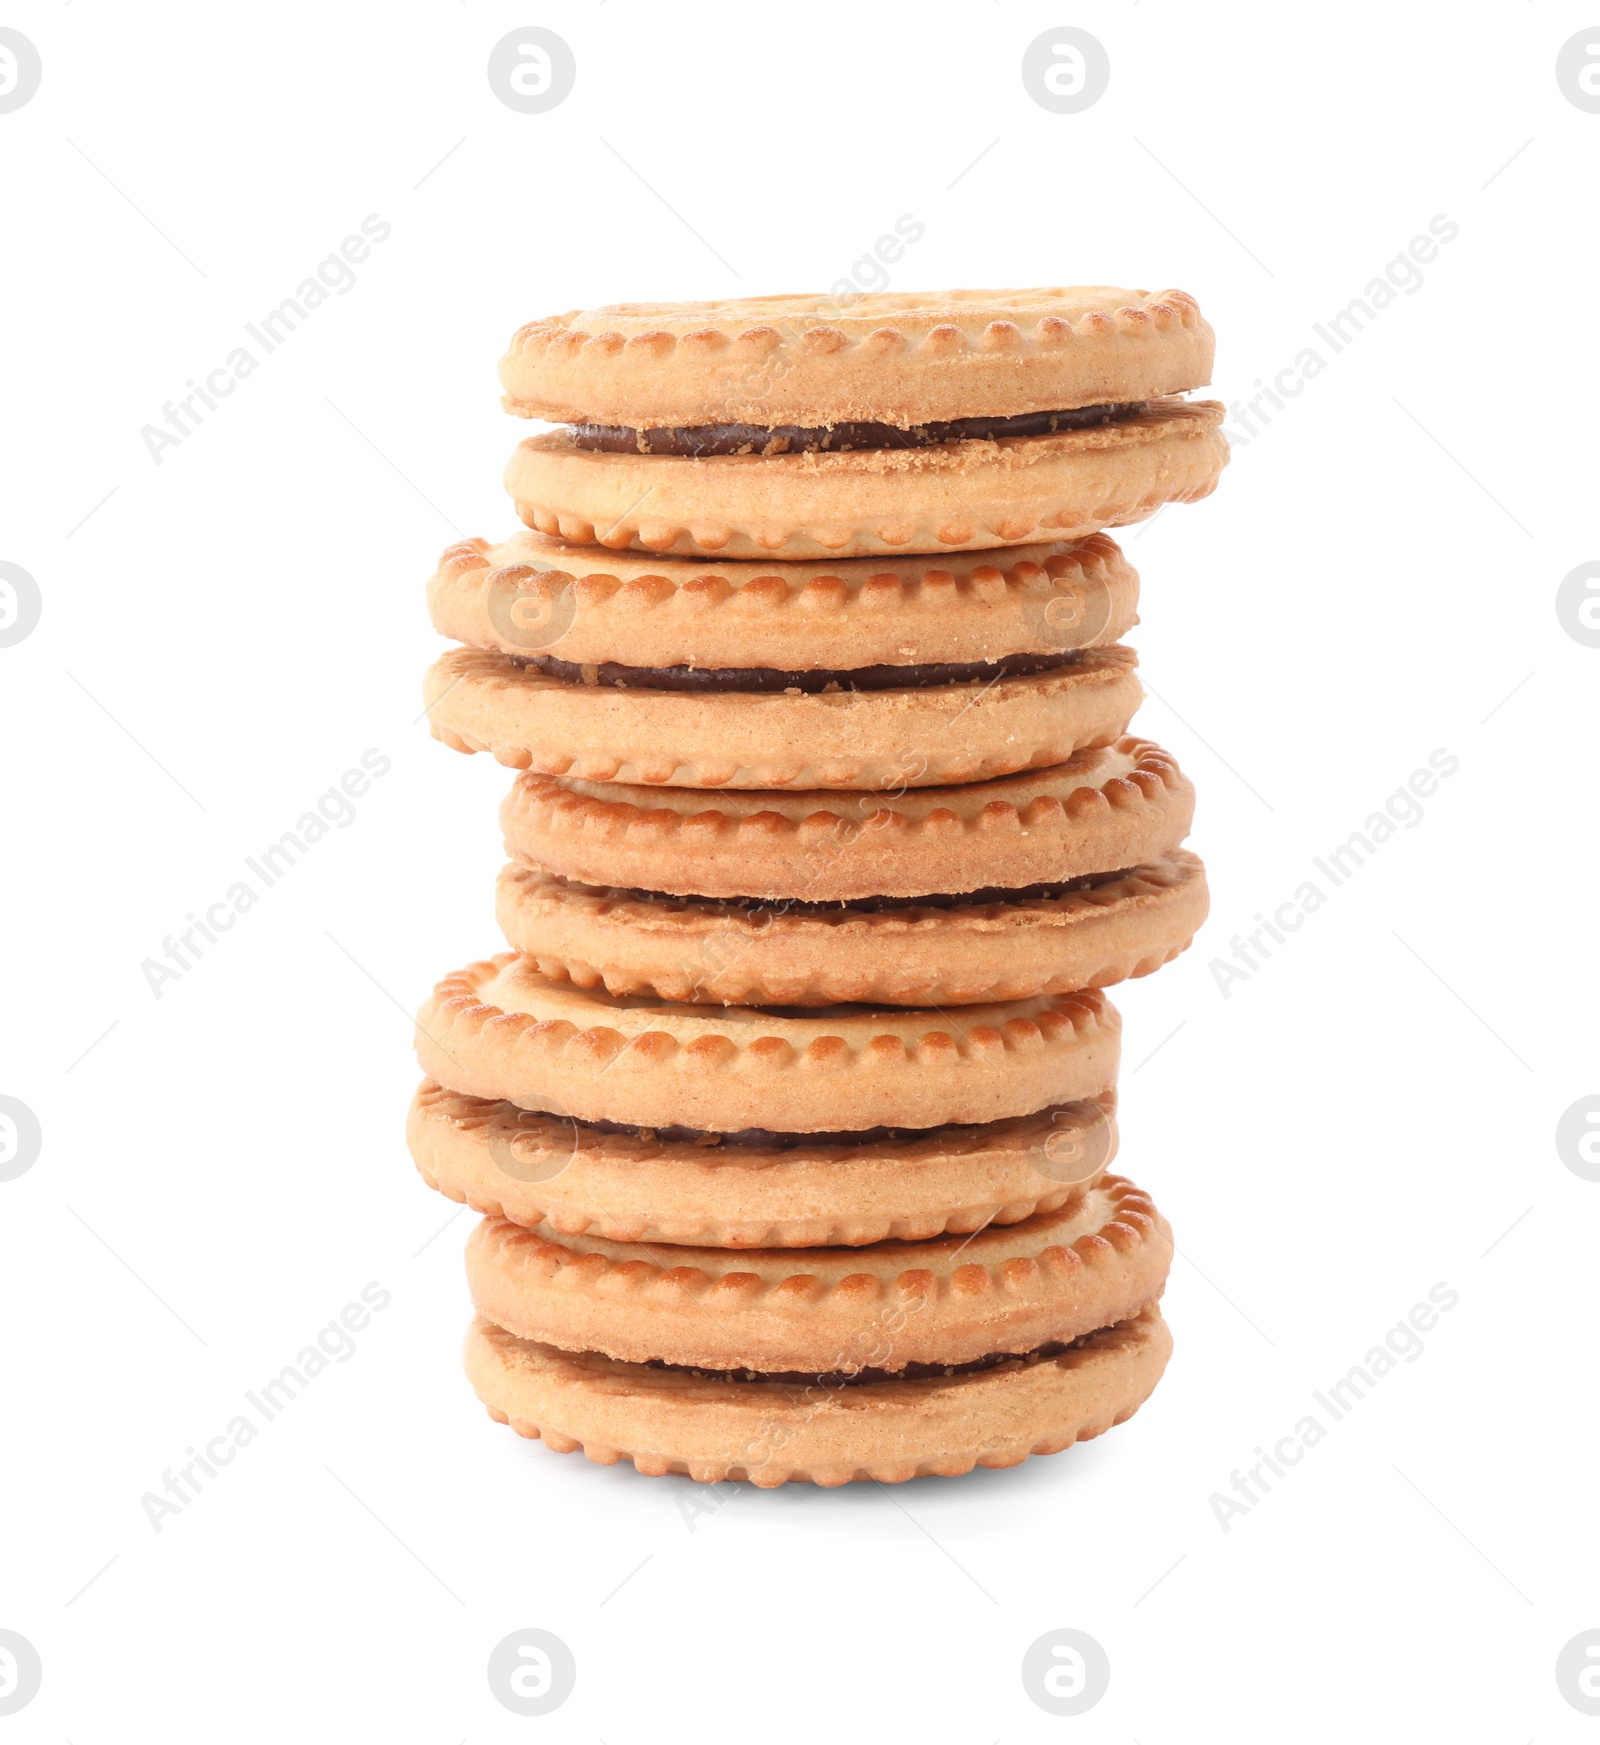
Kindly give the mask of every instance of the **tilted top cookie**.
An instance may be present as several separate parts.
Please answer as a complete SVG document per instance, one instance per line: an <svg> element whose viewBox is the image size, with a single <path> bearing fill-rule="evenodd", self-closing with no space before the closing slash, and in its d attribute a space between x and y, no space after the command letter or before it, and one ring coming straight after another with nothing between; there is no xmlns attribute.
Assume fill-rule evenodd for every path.
<svg viewBox="0 0 1600 1745"><path fill-rule="evenodd" d="M708 453L749 451L748 428L786 437L785 448L886 446L870 427L929 432L922 440L1032 434L1061 425L994 428L995 421L1151 400L1203 386L1210 380L1215 338L1187 293L1094 286L865 294L845 304L818 293L712 302L619 304L546 318L520 329L499 368L508 412L590 428L594 446L612 442L631 451ZM694 445L650 446L644 433L670 431ZM984 428L938 429L976 421Z"/></svg>

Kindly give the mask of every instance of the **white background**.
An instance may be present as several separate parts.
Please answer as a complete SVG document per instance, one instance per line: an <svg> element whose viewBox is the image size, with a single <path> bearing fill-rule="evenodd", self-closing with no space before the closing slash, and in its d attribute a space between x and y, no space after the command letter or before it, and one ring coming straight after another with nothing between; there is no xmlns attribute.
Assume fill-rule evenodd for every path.
<svg viewBox="0 0 1600 1745"><path fill-rule="evenodd" d="M1561 1111L1596 1090L1593 755L1599 655L1562 631L1557 582L1594 556L1594 193L1600 123L1560 95L1554 57L1594 10L1559 3L1308 8L1000 4L127 6L35 1L5 11L44 57L40 94L0 122L6 424L0 553L39 581L41 627L1 656L7 789L4 1082L43 1122L41 1161L0 1190L5 1422L0 1618L43 1656L44 1688L0 1739L634 1740L651 1737L1183 1740L1592 1740L1552 1676L1561 1644L1600 1623L1594 1518L1596 1185L1562 1167L1553 1138ZM927 230L894 271L899 288L1099 282L1193 291L1219 333L1216 393L1232 402L1283 367L1439 213L1460 236L1235 459L1218 494L1124 540L1144 579L1142 732L1168 743L1197 781L1214 920L1184 960L1116 994L1126 1019L1123 1163L1172 1218L1181 1250L1166 1301L1178 1348L1164 1385L1129 1427L1068 1455L956 1481L742 1494L689 1522L690 1485L556 1456L491 1424L459 1376L466 1215L426 1193L403 1151L410 1014L438 976L492 950L500 767L439 748L418 719L420 674L436 652L421 587L445 543L514 527L498 476L520 427L498 412L495 361L523 320L597 302L827 288L906 212ZM139 1501L373 1279L393 1295L357 1345L158 1534ZM338 829L157 1001L139 967L373 746L394 764ZM374 212L393 228L359 273L158 467L139 433ZM1262 969L1221 996L1210 966L1441 746L1460 770ZM1257 1506L1221 1527L1210 1502L1440 1280L1460 1305ZM526 1625L558 1632L578 1658L577 1693L537 1723L501 1709L484 1678L490 1647ZM1110 1694L1079 1720L1042 1714L1018 1679L1027 1644L1057 1626L1088 1630L1111 1656ZM502 107L484 77L490 46L528 22L558 30L578 59L574 94L542 117ZM1107 96L1076 117L1037 107L1018 77L1025 45L1062 22L1093 31L1113 65Z"/></svg>

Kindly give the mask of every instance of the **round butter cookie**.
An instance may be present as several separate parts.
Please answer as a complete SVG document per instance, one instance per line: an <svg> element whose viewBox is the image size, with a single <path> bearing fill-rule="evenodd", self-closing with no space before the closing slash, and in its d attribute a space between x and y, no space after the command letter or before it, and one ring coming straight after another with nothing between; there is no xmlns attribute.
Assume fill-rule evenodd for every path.
<svg viewBox="0 0 1600 1745"><path fill-rule="evenodd" d="M1096 1183L1116 1154L1115 1089L1022 1118L881 1137L817 1136L671 1139L651 1130L613 1130L450 1091L430 1079L419 1088L408 1115L407 1142L422 1178L439 1192L478 1211L562 1236L591 1234L619 1242L745 1249L864 1245L892 1239L913 1241L1011 1223L1062 1207Z"/></svg>
<svg viewBox="0 0 1600 1745"><path fill-rule="evenodd" d="M499 813L508 853L562 878L591 886L688 896L830 903L988 891L1015 892L1158 862L1184 842L1193 817L1194 789L1168 753L1152 743L1129 736L1108 747L1079 751L1058 766L966 785L872 793L663 790L529 774L518 777Z"/></svg>
<svg viewBox="0 0 1600 1745"><path fill-rule="evenodd" d="M1108 536L929 559L904 556L835 562L755 565L579 548L526 529L495 547L475 538L448 547L427 587L428 606L436 630L458 642L511 655L556 657L572 665L616 663L666 674L759 669L779 674L992 662L1016 654L1049 654L1118 642L1137 621L1138 577Z"/></svg>
<svg viewBox="0 0 1600 1745"><path fill-rule="evenodd" d="M962 1008L956 1019L943 1012L857 1005L787 1009L687 1006L636 997L619 998L550 981L515 953L469 966L441 982L417 1018L417 1054L425 1073L453 1090L581 1120L728 1133L757 1129L801 1134L932 1127L1000 1120L1093 1095L1115 1080L1121 1020L1102 994L1092 991Z"/></svg>
<svg viewBox="0 0 1600 1745"><path fill-rule="evenodd" d="M741 453L701 456L613 452L581 446L565 428L527 439L513 452L504 481L521 520L540 532L580 544L739 559L813 560L986 549L1082 535L1144 519L1169 502L1199 500L1213 492L1228 456L1221 403L1154 400L1127 411L1114 421L1046 434L956 441L917 447L793 453Z"/></svg>
<svg viewBox="0 0 1600 1745"><path fill-rule="evenodd" d="M1204 869L1197 856L1176 849L1157 862L1025 892L977 894L934 902L869 900L860 905L717 901L589 886L519 861L504 867L497 884L497 915L506 940L550 979L617 995L650 994L664 1000L705 1004L802 1005L867 1002L912 1006L964 1005L1106 986L1150 973L1185 950L1208 912Z"/></svg>
<svg viewBox="0 0 1600 1745"><path fill-rule="evenodd" d="M1205 386L1211 379L1215 336L1185 292L1085 286L1002 290L867 293L844 303L818 293L687 303L627 303L571 312L530 323L517 332L499 368L506 410L525 417L649 430L731 423L763 428L826 427L867 420L906 429L947 421L1152 399Z"/></svg>
<svg viewBox="0 0 1600 1745"><path fill-rule="evenodd" d="M1083 1337L1061 1353L1032 1355L919 1379L828 1381L735 1379L711 1373L619 1361L594 1353L573 1353L519 1338L479 1317L468 1332L464 1356L468 1380L493 1419L560 1452L582 1451L598 1465L628 1459L644 1475L681 1473L706 1484L729 1479L768 1488L797 1480L832 1486L863 1479L895 1484L921 1476L959 1476L978 1466L1003 1469L1090 1439L1129 1419L1156 1387L1171 1353L1171 1335L1152 1305L1126 1321Z"/></svg>
<svg viewBox="0 0 1600 1745"><path fill-rule="evenodd" d="M973 1235L847 1248L726 1250L680 1247L660 1251L583 1236L560 1237L495 1218L484 1218L466 1244L466 1271L476 1312L521 1338L628 1361L757 1373L854 1374L864 1369L903 1373L910 1365L956 1365L1067 1342L1135 1315L1163 1290L1173 1253L1170 1230L1147 1196L1122 1177L1107 1175L1064 1208Z"/></svg>
<svg viewBox="0 0 1600 1745"><path fill-rule="evenodd" d="M495 651L467 647L442 656L427 674L423 692L432 735L459 752L489 751L506 766L591 780L691 788L873 788L960 783L1063 763L1080 748L1106 745L1122 737L1142 698L1133 650L1117 646L1013 659L1049 663L1037 672L995 668L992 676L898 688L762 691L661 689L620 680L556 676Z"/></svg>

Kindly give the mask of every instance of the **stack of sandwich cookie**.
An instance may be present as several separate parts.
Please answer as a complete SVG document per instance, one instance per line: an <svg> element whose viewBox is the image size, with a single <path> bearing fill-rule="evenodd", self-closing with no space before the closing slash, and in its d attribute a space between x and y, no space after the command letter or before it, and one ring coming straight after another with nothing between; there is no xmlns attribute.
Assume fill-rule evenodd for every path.
<svg viewBox="0 0 1600 1745"><path fill-rule="evenodd" d="M1202 864L1185 849L1194 793L1168 753L1127 731L1142 694L1123 635L1137 622L1137 576L1103 529L1209 493L1226 458L1218 407L1177 398L1209 380L1212 335L1187 295L1094 289L864 296L843 314L810 297L708 305L623 305L532 324L501 363L508 410L564 426L519 446L506 481L529 532L451 547L428 588L435 627L462 645L428 675L431 731L520 771L500 815L508 851L496 908L510 952L446 977L418 1018L422 1085L407 1131L423 1179L487 1216L469 1244L468 1376L493 1417L556 1448L703 1480L892 1480L1011 1464L1094 1435L1131 1415L1158 1380L1171 1344L1157 1306L1172 1253L1168 1226L1113 1162L1120 1019L1100 989L1150 972L1185 949L1207 910Z"/></svg>

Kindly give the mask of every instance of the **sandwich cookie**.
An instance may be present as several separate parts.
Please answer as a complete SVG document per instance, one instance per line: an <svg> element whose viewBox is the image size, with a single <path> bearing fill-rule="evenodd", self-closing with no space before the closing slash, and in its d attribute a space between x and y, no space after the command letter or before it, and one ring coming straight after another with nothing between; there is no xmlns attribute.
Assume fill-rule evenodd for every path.
<svg viewBox="0 0 1600 1745"><path fill-rule="evenodd" d="M1040 1351L1131 1318L1161 1296L1173 1254L1170 1230L1147 1196L1123 1178L1108 1174L1067 1207L978 1235L840 1249L732 1251L685 1247L650 1251L593 1237L562 1237L488 1217L466 1243L466 1273L477 1314L523 1339L617 1359L754 1375L900 1375L913 1368L954 1366Z"/></svg>
<svg viewBox="0 0 1600 1745"><path fill-rule="evenodd" d="M1174 398L1209 381L1214 338L1190 296L1102 287L1059 287L1027 291L867 294L842 312L823 297L759 298L718 303L619 305L555 317L521 329L500 369L507 410L563 426L520 445L507 471L506 485L527 525L575 543L748 558L809 559L999 547L1140 520L1165 502L1207 495L1226 459L1219 404L1188 405Z"/></svg>
<svg viewBox="0 0 1600 1745"><path fill-rule="evenodd" d="M560 1236L595 1235L617 1242L673 1244L719 1248L853 1246L890 1240L912 1241L1006 1225L1067 1205L1097 1183L1116 1154L1115 1089L1021 1118L864 1139L841 1135L766 1135L665 1138L655 1131L598 1126L450 1091L430 1079L419 1088L408 1116L407 1139L417 1169L430 1186L473 1209Z"/></svg>
<svg viewBox="0 0 1600 1745"><path fill-rule="evenodd" d="M921 1129L1006 1119L1096 1094L1115 1081L1121 1018L1097 990L962 1008L955 1019L943 1012L857 1005L765 1009L677 1005L635 996L617 997L548 980L522 957L510 952L442 980L417 1018L417 1053L425 1073L452 1090L581 1120L665 1129L667 1138L690 1132L874 1133L875 1129Z"/></svg>
<svg viewBox="0 0 1600 1745"><path fill-rule="evenodd" d="M1056 1355L1034 1354L913 1379L806 1382L725 1377L707 1372L622 1362L594 1353L574 1353L520 1338L479 1317L468 1332L464 1356L468 1379L492 1418L562 1453L580 1450L600 1465L627 1459L643 1474L683 1473L700 1482L748 1481L766 1489L794 1480L833 1485L867 1479L890 1483L1020 1464L1032 1454L1053 1454L1128 1420L1154 1389L1171 1353L1171 1337L1157 1309L1150 1307L1125 1322L1087 1335Z"/></svg>
<svg viewBox="0 0 1600 1745"><path fill-rule="evenodd" d="M549 657L575 669L595 665L600 683L780 690L824 681L855 689L863 669L896 668L903 684L931 682L923 669L996 662L1015 655L1051 655L1118 642L1137 621L1138 575L1108 536L932 559L909 556L813 564L751 565L577 548L527 530L496 546L471 538L446 549L427 589L434 628L457 642L514 656Z"/></svg>
<svg viewBox="0 0 1600 1745"><path fill-rule="evenodd" d="M743 898L822 904L1028 890L1161 861L1184 841L1192 820L1194 789L1170 755L1152 743L1129 736L1108 747L1079 751L1058 766L973 784L878 793L695 791L606 784L531 774L518 777L500 811L508 853L555 876L592 887L726 900Z"/></svg>
<svg viewBox="0 0 1600 1745"><path fill-rule="evenodd" d="M906 669L891 667L833 676L814 689L803 674L779 674L802 682L775 692L749 688L729 674L730 687L652 681L653 675L629 668L629 678L600 678L601 669L471 648L446 653L426 675L425 699L432 735L460 752L487 750L509 767L590 780L694 788L873 788L961 783L1062 763L1080 748L1104 746L1122 737L1142 697L1132 650L1115 646L920 669L927 683L902 684Z"/></svg>
<svg viewBox="0 0 1600 1745"><path fill-rule="evenodd" d="M1186 949L1208 912L1203 864L1190 852L1175 850L1156 862L1031 890L924 899L868 899L854 904L690 898L585 885L519 861L503 868L497 886L497 915L506 940L548 978L617 995L648 994L667 1001L740 1005L821 1005L862 1001L911 1006L962 1005L1106 986L1150 973Z"/></svg>

